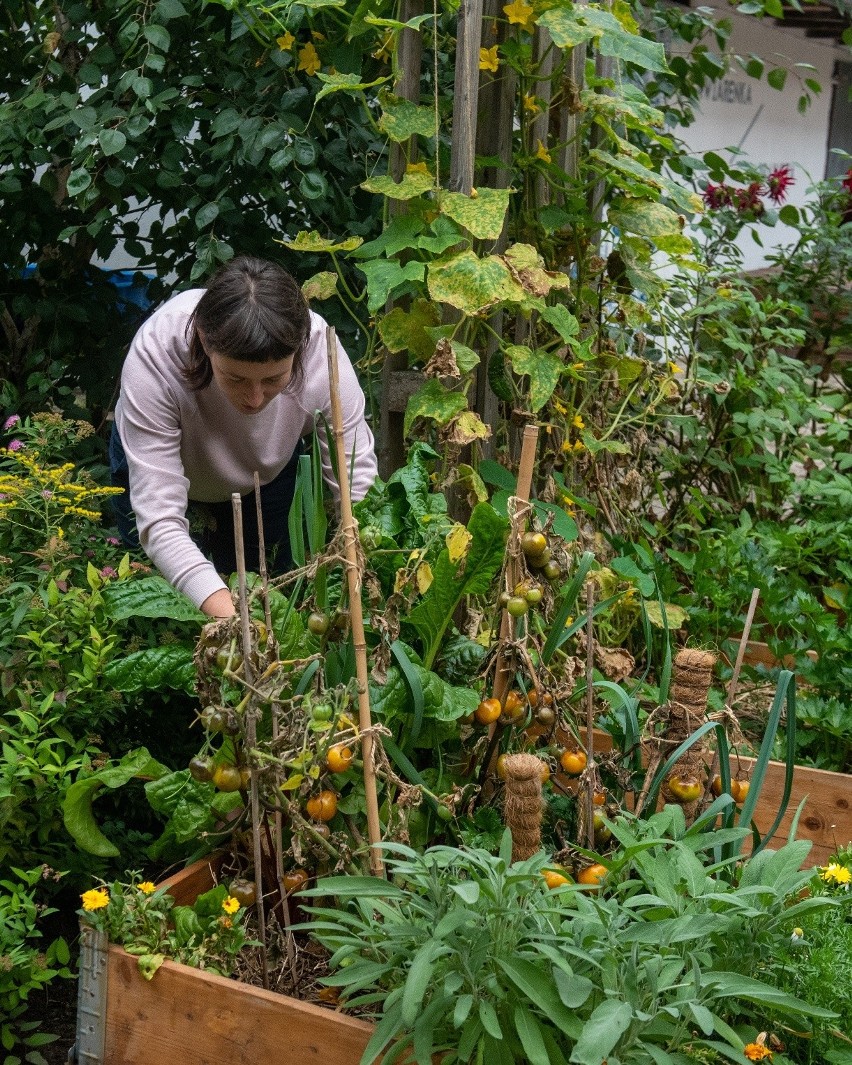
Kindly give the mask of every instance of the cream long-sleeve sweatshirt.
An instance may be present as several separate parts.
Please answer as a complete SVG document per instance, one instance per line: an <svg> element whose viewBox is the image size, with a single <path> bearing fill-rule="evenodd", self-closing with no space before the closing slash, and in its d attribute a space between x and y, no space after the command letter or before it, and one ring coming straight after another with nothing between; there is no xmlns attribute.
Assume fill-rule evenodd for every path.
<svg viewBox="0 0 852 1065"><path fill-rule="evenodd" d="M263 486L275 478L291 458L300 438L318 431L324 476L337 499L340 492L332 472L328 442L315 414L320 411L331 425L330 389L326 349L326 322L311 311L311 335L303 360L303 375L256 414L244 415L231 404L214 380L203 391L191 392L180 373L187 360L189 319L205 290L195 288L175 296L151 315L135 336L122 369L120 397L115 411L116 425L128 460L131 500L143 549L166 579L197 606L226 584L190 537L186 513L188 501L225 502L237 491L244 495L253 491L255 470ZM345 447L352 476L352 500L362 499L377 476L373 436L365 419L365 399L350 360L338 344L338 361Z"/></svg>

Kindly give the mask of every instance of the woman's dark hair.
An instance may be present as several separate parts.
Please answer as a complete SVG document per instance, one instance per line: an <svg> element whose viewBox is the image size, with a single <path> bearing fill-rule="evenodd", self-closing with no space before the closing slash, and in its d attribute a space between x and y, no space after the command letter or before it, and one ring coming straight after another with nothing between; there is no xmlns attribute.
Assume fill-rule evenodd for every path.
<svg viewBox="0 0 852 1065"><path fill-rule="evenodd" d="M307 303L296 280L277 264L251 257L238 257L226 264L212 279L196 307L187 327L188 361L182 375L194 392L207 387L212 379L212 370L205 346L218 355L241 361L261 363L294 357L291 384L299 380L302 373L302 357L310 336L310 321Z"/></svg>

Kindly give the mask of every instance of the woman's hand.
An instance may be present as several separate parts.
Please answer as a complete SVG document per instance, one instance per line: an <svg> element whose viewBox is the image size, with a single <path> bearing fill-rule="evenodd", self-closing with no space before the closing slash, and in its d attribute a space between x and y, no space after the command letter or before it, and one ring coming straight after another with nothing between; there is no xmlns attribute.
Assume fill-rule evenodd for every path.
<svg viewBox="0 0 852 1065"><path fill-rule="evenodd" d="M235 615L236 611L230 592L226 588L222 588L213 593L204 600L200 607L201 611L207 615L214 618L223 618Z"/></svg>

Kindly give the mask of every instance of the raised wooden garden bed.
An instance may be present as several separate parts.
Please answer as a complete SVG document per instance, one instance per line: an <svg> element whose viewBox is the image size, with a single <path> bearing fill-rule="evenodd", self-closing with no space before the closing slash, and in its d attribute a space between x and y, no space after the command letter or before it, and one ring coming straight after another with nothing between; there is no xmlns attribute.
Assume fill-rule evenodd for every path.
<svg viewBox="0 0 852 1065"><path fill-rule="evenodd" d="M137 958L106 942L106 938L84 926L81 954L76 1048L68 1058L73 1065L220 1065L281 1065L316 1062L325 1065L357 1065L373 1031L370 1024L336 1011L166 960L150 982L140 975ZM191 904L198 895L216 884L216 863L205 858L165 882L179 904Z"/></svg>
<svg viewBox="0 0 852 1065"><path fill-rule="evenodd" d="M223 1062L233 1065L283 1065L290 1062L320 1062L324 1065L357 1065L373 1030L370 1024L335 1011L169 961L164 963L150 982L138 972L137 959L86 927L83 932L79 990L77 1042L69 1057L69 1065L149 1065L153 1062L200 1065ZM814 841L809 864L823 865L837 846L852 841L852 776L797 766L787 813L772 843L778 847L787 840L792 818L802 798L806 800L796 836ZM217 863L205 858L165 881L178 904L189 904L216 883ZM770 828L784 791L784 765L770 763L755 820L762 833ZM564 787L575 788L576 781L557 775ZM601 732L598 736L601 751L609 737ZM739 767L749 770L751 763L743 758Z"/></svg>

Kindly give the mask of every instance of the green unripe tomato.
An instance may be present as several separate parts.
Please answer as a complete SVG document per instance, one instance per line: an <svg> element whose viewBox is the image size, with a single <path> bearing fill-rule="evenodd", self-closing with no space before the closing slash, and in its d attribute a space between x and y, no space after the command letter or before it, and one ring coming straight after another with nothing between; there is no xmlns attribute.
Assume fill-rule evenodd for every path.
<svg viewBox="0 0 852 1065"><path fill-rule="evenodd" d="M554 561L548 561L546 565L543 568L543 574L548 581L554 581L560 579L562 572L560 566Z"/></svg>
<svg viewBox="0 0 852 1065"><path fill-rule="evenodd" d="M201 718L204 725L209 732L220 733L226 729L228 722L228 713L215 707L207 707L202 713Z"/></svg>
<svg viewBox="0 0 852 1065"><path fill-rule="evenodd" d="M312 635L323 636L328 632L330 625L330 620L327 614L319 612L313 612L308 616L307 626Z"/></svg>
<svg viewBox="0 0 852 1065"><path fill-rule="evenodd" d="M499 598L499 603L501 607L505 608L507 605L511 597L510 593L506 591L502 591Z"/></svg>
<svg viewBox="0 0 852 1065"><path fill-rule="evenodd" d="M520 596L512 596L506 605L506 609L511 616L518 618L524 616L528 611L529 605L526 599Z"/></svg>
<svg viewBox="0 0 852 1065"><path fill-rule="evenodd" d="M536 556L540 556L547 548L547 540L543 533L528 531L522 536L521 545L523 551L528 559Z"/></svg>
<svg viewBox="0 0 852 1065"><path fill-rule="evenodd" d="M314 721L328 721L332 718L334 710L330 704L326 703L317 703L312 706L311 711L311 716Z"/></svg>
<svg viewBox="0 0 852 1065"><path fill-rule="evenodd" d="M527 588L524 596L528 604L532 605L536 605L540 603L543 596L542 589L537 586L532 586Z"/></svg>
<svg viewBox="0 0 852 1065"><path fill-rule="evenodd" d="M367 525L359 529L359 538L362 546L365 552L369 553L378 549L381 545L383 537L382 531L376 525Z"/></svg>
<svg viewBox="0 0 852 1065"><path fill-rule="evenodd" d="M543 552L537 555L527 557L527 561L529 566L534 569L542 569L550 563L551 559L551 553L550 548L546 548Z"/></svg>

